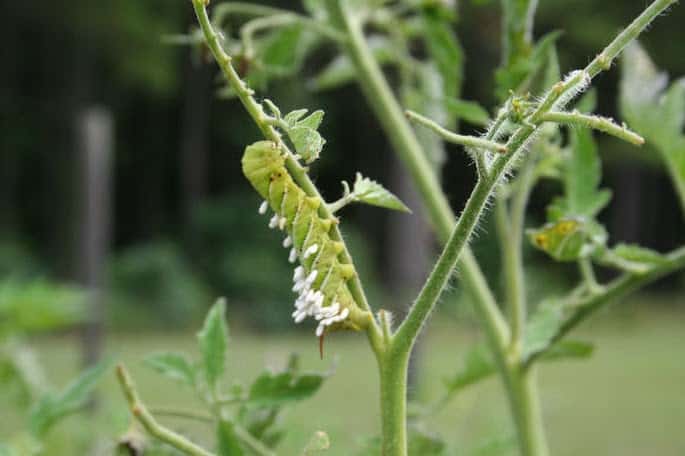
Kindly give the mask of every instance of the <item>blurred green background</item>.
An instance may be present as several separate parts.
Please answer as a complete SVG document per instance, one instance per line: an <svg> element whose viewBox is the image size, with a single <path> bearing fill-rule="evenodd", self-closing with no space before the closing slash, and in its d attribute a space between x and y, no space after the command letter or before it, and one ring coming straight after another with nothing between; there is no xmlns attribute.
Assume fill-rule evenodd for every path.
<svg viewBox="0 0 685 456"><path fill-rule="evenodd" d="M350 447L346 433L374 434L378 427L374 378L371 359L360 337L336 335L328 340L326 361L320 363L312 328L296 328L291 323L290 269L277 236L256 212L259 201L240 172L239 159L245 146L260 136L237 102L216 97L219 86L213 65L201 65L206 56L188 47L167 44L165 36L187 32L194 22L190 2L181 0L75 0L68 2L3 2L0 6L2 52L0 86L0 337L27 337L60 385L87 359L114 352L133 365L153 348L185 348L215 296L226 296L235 347L231 363L238 378L248 378L265 363L283 363L289 351L303 352L306 366L323 370L339 355L338 371L319 396L296 410L283 454L294 454L314 429L330 430L335 455ZM679 273L583 328L584 335L598 343L599 351L590 361L545 367L541 380L554 455L685 455L685 436L679 431L685 423L685 330L685 276ZM321 131L329 142L314 170L317 184L331 201L340 193L340 179L350 180L358 169L394 190L402 183L388 143L355 86L329 92L311 94L306 83L333 56L333 50L326 49L306 60L302 75L271 83L266 94L285 110L306 107L327 111ZM610 138L597 137L604 162L605 186L614 190L614 201L601 215L615 242L636 242L663 252L685 243L685 223L667 175L646 149L636 151ZM343 212L343 229L375 304L402 311L417 285L392 263L408 238L391 234L410 217L356 206ZM535 36L562 29L559 49L563 71L583 65L647 2L557 0L540 2ZM418 397L438 398L441 379L459 367L462 353L478 338L474 320L457 287L435 317L421 351L421 374L415 386ZM500 60L499 9L497 1L461 1L458 28L467 57L464 97L494 109L493 72ZM494 381L461 397L436 418L436 428L467 455L489 436L506 436L511 428L498 385ZM682 47L685 9L681 4L654 26L641 41L659 66L674 76L685 75ZM532 292L539 295L575 281L575 272L528 251L529 276ZM459 211L473 183L473 166L455 152L444 170L443 181L455 209ZM473 245L494 288L500 284L495 230L487 220ZM99 441L106 441L113 421L120 427L125 410L112 384L107 384L100 408L108 411L95 422ZM97 125L105 129L108 173L95 177L84 154L90 140L97 141ZM617 117L617 69L598 79L600 114ZM51 454L84 454L93 433L73 422L75 441L55 435ZM8 318L1 303L46 303L63 311ZM4 407L10 389L0 389L0 440L20 427L20 413ZM530 218L538 223L550 198L559 188L544 185L533 194ZM174 384L160 388L141 372L141 390L153 400L175 395ZM98 310L85 312L88 326L72 307L98 303ZM262 2L293 9L290 1ZM88 121L97 118L93 139ZM68 449L77 440L82 450ZM82 294L89 287L101 293Z"/></svg>

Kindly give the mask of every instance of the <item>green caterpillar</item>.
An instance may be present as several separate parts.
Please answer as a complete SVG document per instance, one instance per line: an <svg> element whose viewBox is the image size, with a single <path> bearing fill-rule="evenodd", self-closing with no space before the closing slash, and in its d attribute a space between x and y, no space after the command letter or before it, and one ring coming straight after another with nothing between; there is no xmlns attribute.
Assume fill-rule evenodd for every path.
<svg viewBox="0 0 685 456"><path fill-rule="evenodd" d="M299 324L307 317L313 317L320 322L315 333L320 338L327 329L361 329L366 321L365 314L357 305L346 283L357 274L352 264L342 264L339 257L344 248L342 242L331 239L330 230L337 221L331 218L321 218L319 208L323 203L320 198L308 196L294 181L285 167L285 159L276 143L268 141L261 141L247 147L242 159L243 172L252 185L265 200L259 208L259 213L264 215L269 207L275 212L269 223L269 228L278 228L289 233L283 243L284 247L291 248L289 259L291 263L299 261L300 265L295 270L293 278L294 284L293 291L298 293L292 318Z"/></svg>

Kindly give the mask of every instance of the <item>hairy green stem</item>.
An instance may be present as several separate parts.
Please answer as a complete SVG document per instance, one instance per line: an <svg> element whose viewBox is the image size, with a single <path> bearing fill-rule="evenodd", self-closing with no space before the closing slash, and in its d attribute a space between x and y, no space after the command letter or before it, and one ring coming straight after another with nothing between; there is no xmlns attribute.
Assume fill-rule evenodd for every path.
<svg viewBox="0 0 685 456"><path fill-rule="evenodd" d="M524 419L521 424L519 404L536 404L533 388L520 388L508 365L506 346L509 337L506 325L477 264L466 248L466 242L485 204L502 177L509 169L514 160L529 144L546 114L555 109L561 109L599 72L606 69L627 43L634 38L662 11L676 0L658 0L608 46L602 54L583 71L574 74L553 88L531 116L516 130L507 143L509 153L496 159L487 179L481 179L476 186L454 231L452 231L454 217L435 176L412 130L403 117L402 112L389 86L369 49L364 36L360 19L346 10L339 0L329 0L330 9L348 35L346 51L355 66L361 88L394 147L408 168L423 198L434 225L444 240L451 231L444 251L409 314L396 333L395 348L410 351L416 337L438 298L463 250L462 277L468 285L475 285L471 290L477 292L476 309L483 319L487 335L508 391L513 413L519 432L519 439L526 455L544 455L546 445L528 445L544 432L535 420ZM384 424L383 429L395 429L398 423ZM392 435L384 434L384 439L393 439ZM387 419L400 419L393 414ZM395 407L384 402L384 407Z"/></svg>
<svg viewBox="0 0 685 456"><path fill-rule="evenodd" d="M453 144L462 145L473 148L492 151L498 153L507 153L506 146L486 139L472 136L460 135L452 132L441 126L432 120L413 111L407 110L406 115L409 120L419 124L433 131L446 141Z"/></svg>
<svg viewBox="0 0 685 456"><path fill-rule="evenodd" d="M391 144L407 168L421 195L430 217L431 222L441 241L446 242L455 226L455 216L451 209L433 169L380 68L374 58L363 33L360 21L344 9L338 0L329 0L333 5L333 12L337 13L348 36L346 43L345 50L355 66L359 85L373 111L379 120ZM504 345L508 337L505 321L488 286L484 276L470 250L465 247L461 260L461 278L471 293L477 296L477 305L482 307L482 315L488 322L489 334Z"/></svg>
<svg viewBox="0 0 685 456"><path fill-rule="evenodd" d="M618 125L609 119L593 115L588 115L577 112L548 112L541 118L544 121L567 125L584 127L594 129L630 143L639 146L643 145L645 141L643 137L623 126Z"/></svg>
<svg viewBox="0 0 685 456"><path fill-rule="evenodd" d="M132 413L135 418L146 430L150 435L191 456L214 456L214 454L206 450L178 434L157 423L157 422L140 399L134 384L128 372L123 365L118 365L116 371L118 380L122 390L129 404Z"/></svg>
<svg viewBox="0 0 685 456"><path fill-rule="evenodd" d="M231 59L222 48L217 34L212 25L207 13L208 0L191 0L206 42L226 79L251 117L262 133L264 137L278 144L286 153L286 166L293 178L303 189L308 195L323 199L303 167L295 160L278 132L271 124L261 105L254 99L252 91L239 76L231 64ZM371 312L370 308L359 277L355 277L350 280L350 291L358 304L362 309ZM378 349L380 342L380 329L370 313L367 334L374 349ZM342 243L344 247L341 257L343 262L352 265L353 261L337 225L331 229L331 238ZM332 218L332 215L326 204L322 204L319 209L322 218Z"/></svg>
<svg viewBox="0 0 685 456"><path fill-rule="evenodd" d="M391 144L407 168L425 204L434 228L442 242L447 242L455 225L455 218L432 167L374 57L365 39L359 19L351 16L337 0L329 0L329 11L340 20L342 27L348 35L345 50L355 66L359 85L365 97L381 124ZM498 347L495 351L501 355L496 357L502 365L504 361L506 345L508 341L508 329L485 278L469 248L462 244L461 265L461 279L475 299L477 311L485 326L485 332L490 342ZM406 443L399 445L392 443L397 440L398 430L402 429L400 436L405 437L406 414L395 413L399 410L406 410L406 406L393 404L387 401L406 401L406 392L390 394L386 385L382 401L382 410L389 408L393 413L382 413L383 439L394 452L383 453L387 456L406 455ZM381 372L381 381L388 385L406 385L407 364L399 362L384 365L377 350ZM407 356L418 333L409 334L409 330L418 332L423 322L414 317L413 324L407 327L403 348ZM424 300L422 313L426 316L434 304ZM446 272L446 268L442 267L441 271Z"/></svg>
<svg viewBox="0 0 685 456"><path fill-rule="evenodd" d="M395 339L391 339L382 353L377 353L380 381L380 400L382 431L382 456L407 455L408 448L406 423L407 405L407 377L409 361L409 353L405 350L398 350L392 345Z"/></svg>
<svg viewBox="0 0 685 456"><path fill-rule="evenodd" d="M543 417L537 389L537 374L535 368L523 369L521 365L511 366L509 373L509 386L511 390L511 396L514 400L514 407L512 408L521 454L525 456L533 455L538 456L547 456L549 451L545 434Z"/></svg>
<svg viewBox="0 0 685 456"><path fill-rule="evenodd" d="M535 180L534 168L535 164L533 159L529 157L519 174L510 210L506 209L508 201L500 192L496 207L496 220L500 241L500 246L502 253L503 271L506 295L509 313L509 324L511 329L510 354L519 357L522 346L527 312L524 269L522 254L526 206Z"/></svg>
<svg viewBox="0 0 685 456"><path fill-rule="evenodd" d="M593 266L592 261L588 258L582 258L578 260L580 272L584 282L587 286L591 294L601 293L602 287L598 282L595 275Z"/></svg>
<svg viewBox="0 0 685 456"><path fill-rule="evenodd" d="M396 343L399 349L410 350L425 321L437 302L452 275L462 251L469 239L484 209L486 203L491 194L494 183L481 180L476 185L466 204L465 208L457 223L438 260L409 313L396 332Z"/></svg>

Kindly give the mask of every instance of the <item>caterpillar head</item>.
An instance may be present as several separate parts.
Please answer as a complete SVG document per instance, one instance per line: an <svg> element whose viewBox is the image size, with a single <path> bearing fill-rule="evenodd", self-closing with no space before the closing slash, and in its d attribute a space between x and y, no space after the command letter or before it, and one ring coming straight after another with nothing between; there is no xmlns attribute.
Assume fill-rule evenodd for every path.
<svg viewBox="0 0 685 456"><path fill-rule="evenodd" d="M260 141L247 147L242 160L243 173L262 197L267 198L270 181L280 174L285 174L285 160L277 144L271 141Z"/></svg>

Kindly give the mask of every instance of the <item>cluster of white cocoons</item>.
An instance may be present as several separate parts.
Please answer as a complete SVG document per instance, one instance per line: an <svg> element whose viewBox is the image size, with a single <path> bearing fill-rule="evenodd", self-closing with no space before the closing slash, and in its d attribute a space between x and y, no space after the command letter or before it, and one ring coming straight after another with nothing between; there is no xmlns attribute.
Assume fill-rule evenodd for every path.
<svg viewBox="0 0 685 456"><path fill-rule="evenodd" d="M295 322L299 324L308 317L312 317L319 323L316 329L316 336L319 337L323 335L325 328L346 319L349 315L349 308L341 309L339 303L334 301L331 305L324 307L325 296L321 291L311 288L318 275L318 271L314 269L308 275L303 266L297 266L294 271L293 279L294 285L292 289L298 296L295 301L295 310L292 315ZM283 242L283 248L291 248L289 256L290 263L295 263L299 255L293 244L292 237L288 235ZM287 219L276 214L269 220L269 228L284 230L287 223ZM303 259L307 259L318 252L319 248L317 244L313 244L302 252ZM265 200L260 206L258 212L263 215L267 212L268 204Z"/></svg>

